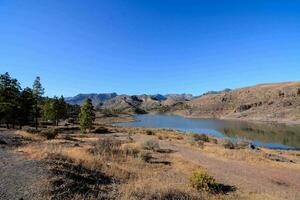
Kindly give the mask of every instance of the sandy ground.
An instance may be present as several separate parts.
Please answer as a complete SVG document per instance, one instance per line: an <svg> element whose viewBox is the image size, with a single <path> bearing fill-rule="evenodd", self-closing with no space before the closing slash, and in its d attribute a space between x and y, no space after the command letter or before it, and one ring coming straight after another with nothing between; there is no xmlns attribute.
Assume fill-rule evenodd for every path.
<svg viewBox="0 0 300 200"><path fill-rule="evenodd" d="M285 199L300 200L300 170L281 168L268 166L252 165L247 162L234 160L222 159L218 159L198 150L189 147L185 145L176 143L172 141L164 140L159 142L162 149L163 148L174 150L179 155L190 161L191 161L207 169L207 171L215 177L219 182L237 187L238 191L243 193L245 192L249 194L253 193L262 194L278 197L278 199ZM133 135L134 140L141 142L145 141L148 137L144 135Z"/></svg>

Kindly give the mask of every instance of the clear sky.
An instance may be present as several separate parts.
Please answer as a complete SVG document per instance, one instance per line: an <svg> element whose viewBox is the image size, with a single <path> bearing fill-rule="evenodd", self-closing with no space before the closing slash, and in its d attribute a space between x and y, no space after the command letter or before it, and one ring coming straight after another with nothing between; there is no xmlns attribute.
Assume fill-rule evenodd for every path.
<svg viewBox="0 0 300 200"><path fill-rule="evenodd" d="M190 0L64 0L0 0L0 73L8 72L19 80L23 86L31 86L36 75L40 76L47 95L51 96L56 95L72 96L78 93L103 92L113 92L131 94L154 93L191 93L197 95L209 90L220 90L226 88L235 88L269 82L295 81L300 79L300 1L288 0L239 0L235 1L225 0L194 1Z"/></svg>

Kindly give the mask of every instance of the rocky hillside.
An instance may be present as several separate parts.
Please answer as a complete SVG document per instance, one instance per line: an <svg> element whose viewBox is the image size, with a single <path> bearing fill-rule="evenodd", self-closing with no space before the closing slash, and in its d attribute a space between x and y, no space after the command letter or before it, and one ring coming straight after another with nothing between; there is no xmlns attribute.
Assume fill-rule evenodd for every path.
<svg viewBox="0 0 300 200"><path fill-rule="evenodd" d="M159 94L153 95L131 95L133 96L127 95L118 95L115 93L110 93L106 94L80 94L74 97L66 98L66 101L71 104L76 104L81 105L87 97L88 98L92 99L93 104L96 108L101 109L107 109L116 110L124 112L137 113L160 112L160 111L165 112L165 107L178 108L173 104L177 104L179 102L185 102L190 100L194 97L189 94L171 94L163 95ZM167 110L170 111L170 109Z"/></svg>
<svg viewBox="0 0 300 200"><path fill-rule="evenodd" d="M187 102L188 109L181 111L175 111L175 113L193 117L226 118L260 120L271 121L289 121L300 122L300 82L285 82L287 83L264 84L232 90L227 90L221 93L204 95Z"/></svg>
<svg viewBox="0 0 300 200"><path fill-rule="evenodd" d="M189 117L202 118L213 118L236 119L244 119L270 121L293 122L300 123L300 82L288 82L284 83L264 84L232 90L228 89L221 91L211 91L197 97L188 94L150 95L117 95L116 93L102 94L81 94L66 100L71 103L81 104L85 98L91 98L95 106L99 109L106 110L104 109L117 110L118 112L135 113L147 113L176 114Z"/></svg>
<svg viewBox="0 0 300 200"><path fill-rule="evenodd" d="M89 94L79 94L73 97L68 97L66 98L66 102L70 104L75 104L80 105L86 100L84 99L90 98L92 101L93 105L97 106L98 105L104 102L117 96L117 94L115 93L102 93L98 94L93 93Z"/></svg>

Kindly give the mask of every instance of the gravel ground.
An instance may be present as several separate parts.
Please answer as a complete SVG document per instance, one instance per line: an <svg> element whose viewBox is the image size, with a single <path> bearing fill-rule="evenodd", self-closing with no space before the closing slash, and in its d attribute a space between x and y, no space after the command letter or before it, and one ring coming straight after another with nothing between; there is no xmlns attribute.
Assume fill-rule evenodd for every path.
<svg viewBox="0 0 300 200"><path fill-rule="evenodd" d="M47 168L46 164L42 161L32 160L28 160L23 153L17 153L13 151L14 148L10 142L21 142L21 138L19 138L12 132L6 132L0 131L0 137L5 140L9 144L4 144L0 145L0 200L7 200L22 199L24 200L45 199L45 195L47 190L47 182L48 178L47 173Z"/></svg>

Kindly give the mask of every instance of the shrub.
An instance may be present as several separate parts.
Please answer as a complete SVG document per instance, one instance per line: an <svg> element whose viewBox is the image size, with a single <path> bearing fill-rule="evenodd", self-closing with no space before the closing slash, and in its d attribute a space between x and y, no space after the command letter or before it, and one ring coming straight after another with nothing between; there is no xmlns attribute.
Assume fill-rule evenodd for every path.
<svg viewBox="0 0 300 200"><path fill-rule="evenodd" d="M93 129L93 133L102 134L106 133L110 133L110 132L107 128L103 127L97 127L94 131Z"/></svg>
<svg viewBox="0 0 300 200"><path fill-rule="evenodd" d="M201 170L195 170L190 178L190 182L192 186L193 187L199 191L206 191L210 192L214 191L217 187L217 185L214 178L205 172Z"/></svg>
<svg viewBox="0 0 300 200"><path fill-rule="evenodd" d="M188 142L190 145L198 147L202 149L204 148L204 142L200 140L199 141L195 141L192 137L192 139L189 139Z"/></svg>
<svg viewBox="0 0 300 200"><path fill-rule="evenodd" d="M139 158L145 162L149 162L152 157L152 154L149 152L145 151L141 151L138 155Z"/></svg>
<svg viewBox="0 0 300 200"><path fill-rule="evenodd" d="M248 141L244 140L238 140L236 146L239 148L244 149L248 147L250 143Z"/></svg>
<svg viewBox="0 0 300 200"><path fill-rule="evenodd" d="M200 140L204 142L209 142L209 137L207 135L203 134L193 134L193 139L194 137L195 141L200 141Z"/></svg>
<svg viewBox="0 0 300 200"><path fill-rule="evenodd" d="M235 145L231 140L227 139L226 138L223 142L223 145L225 149L235 149Z"/></svg>
<svg viewBox="0 0 300 200"><path fill-rule="evenodd" d="M94 152L95 153L102 153L117 154L121 153L121 141L115 140L109 139L111 138L105 138L107 139L98 140L95 145Z"/></svg>
<svg viewBox="0 0 300 200"><path fill-rule="evenodd" d="M54 129L46 129L41 131L41 135L45 137L49 140L51 139L55 139L55 138L58 134L58 130Z"/></svg>
<svg viewBox="0 0 300 200"><path fill-rule="evenodd" d="M40 133L40 130L35 129L37 128L28 127L26 128L21 129L29 133L34 134Z"/></svg>
<svg viewBox="0 0 300 200"><path fill-rule="evenodd" d="M125 143L124 145L123 143L121 147L122 149L126 154L126 155L130 155L134 157L138 157L138 155L140 152L140 145L139 147L137 143Z"/></svg>
<svg viewBox="0 0 300 200"><path fill-rule="evenodd" d="M152 150L154 151L160 148L159 143L155 140L151 140L153 139L145 141L143 145L144 149Z"/></svg>
<svg viewBox="0 0 300 200"><path fill-rule="evenodd" d="M151 130L146 130L146 134L149 135L155 135L155 133Z"/></svg>

